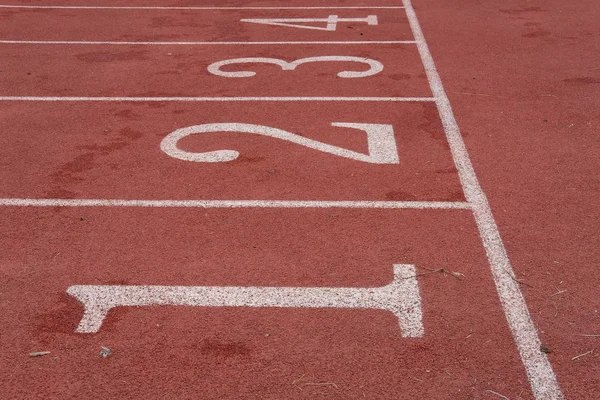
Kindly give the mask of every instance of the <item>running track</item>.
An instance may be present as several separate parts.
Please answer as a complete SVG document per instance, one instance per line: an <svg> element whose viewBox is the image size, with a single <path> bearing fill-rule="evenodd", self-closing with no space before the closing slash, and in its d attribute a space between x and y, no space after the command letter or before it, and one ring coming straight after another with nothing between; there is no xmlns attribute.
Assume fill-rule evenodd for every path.
<svg viewBox="0 0 600 400"><path fill-rule="evenodd" d="M345 1L331 4L275 2L170 3L133 1L87 4L52 0L0 6L2 165L1 222L2 388L6 398L295 398L454 399L458 398L587 399L599 398L598 335L598 157L599 7L596 2L522 1L495 2L420 0L414 3ZM240 79L214 75L207 66L218 61L255 57L291 61L324 56L342 57L336 62L311 61L289 69L258 63L242 65L257 75ZM331 31L267 25L241 19L290 18L323 19L301 24L325 27L330 14L340 19ZM82 318L86 293L112 289L95 300L113 308L95 325ZM194 154L225 149L239 151L237 160L210 163L185 160ZM342 70L363 71L370 66L347 57L371 60L384 69L367 77L345 78L335 75ZM393 280L395 264L401 289L380 301L368 300ZM190 286L197 289L196 307L176 305L190 300ZM114 350L108 358L97 357L101 344ZM33 351L51 351L47 356L29 358ZM241 70L235 64L221 67L227 73ZM298 135L273 139L283 131ZM207 124L243 124L206 128ZM162 305L132 307L136 302Z"/></svg>

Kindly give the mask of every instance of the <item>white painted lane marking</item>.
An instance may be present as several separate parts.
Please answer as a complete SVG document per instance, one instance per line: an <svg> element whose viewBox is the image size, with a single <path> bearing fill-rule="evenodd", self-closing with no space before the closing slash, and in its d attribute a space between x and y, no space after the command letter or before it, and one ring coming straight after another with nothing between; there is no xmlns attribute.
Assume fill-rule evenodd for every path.
<svg viewBox="0 0 600 400"><path fill-rule="evenodd" d="M260 101L280 101L284 102L305 101L345 101L350 102L354 101L377 102L430 102L436 99L429 97L91 97L69 96L0 96L0 101L63 101L82 102L86 101L109 102L201 102L205 101L210 102L237 102Z"/></svg>
<svg viewBox="0 0 600 400"><path fill-rule="evenodd" d="M330 125L337 127L343 127L361 130L367 133L368 151L367 155L307 138L281 129L259 125L243 123L214 123L198 125L175 130L166 136L161 142L160 147L162 151L174 158L185 161L208 163L227 162L235 160L239 157L239 152L232 150L220 150L205 152L190 152L179 149L176 144L185 137L195 134L220 132L241 133L250 133L274 138L286 141L323 152L358 161L376 164L399 164L398 153L392 125L355 123L343 123L335 122Z"/></svg>
<svg viewBox="0 0 600 400"><path fill-rule="evenodd" d="M0 44L47 44L62 45L66 44L71 45L303 45L307 44L312 45L356 45L391 44L415 44L415 41L405 40L397 41L393 40L387 41L260 41L238 42L218 42L196 41L175 41L171 42L157 41L52 41L30 40L0 40Z"/></svg>
<svg viewBox="0 0 600 400"><path fill-rule="evenodd" d="M329 31L336 31L338 22L364 22L370 25L377 25L378 23L376 15L369 15L364 18L340 18L336 15L330 15L326 18L262 18L242 19L239 21L244 22L277 26L298 28L303 29ZM309 23L311 22L322 22L326 24L325 27L309 25L301 25L297 23Z"/></svg>
<svg viewBox="0 0 600 400"><path fill-rule="evenodd" d="M471 209L471 204L464 202L408 201L338 201L296 200L136 200L114 199L42 199L20 198L0 198L0 206L35 207L144 207L167 208L338 208L361 209Z"/></svg>
<svg viewBox="0 0 600 400"><path fill-rule="evenodd" d="M97 332L110 309L125 306L160 306L241 307L313 308L380 309L392 312L398 319L403 337L422 337L424 333L422 318L421 299L414 265L394 264L394 280L389 285L374 288L296 287L231 287L209 286L153 286L77 285L68 287L67 293L76 298L84 305L84 313L76 332L85 333Z"/></svg>
<svg viewBox="0 0 600 400"><path fill-rule="evenodd" d="M455 164L457 168L466 198L473 207L474 215L491 268L495 284L510 328L524 364L536 400L557 400L563 398L554 373L546 355L540 349L541 343L518 284L513 280L514 273L486 197L477 179L450 104L426 42L410 0L403 0L410 25L433 93L446 134Z"/></svg>
<svg viewBox="0 0 600 400"><path fill-rule="evenodd" d="M374 75L382 71L384 67L382 63L376 60L362 57L346 56L318 56L299 59L292 62L287 62L280 59L256 57L229 59L210 64L207 68L209 72L215 75L234 78L242 78L255 76L257 72L249 71L232 71L234 72L221 71L220 68L227 65L243 63L266 63L278 65L284 70L294 70L297 66L305 63L318 62L354 62L363 63L369 65L369 69L365 71L343 71L338 73L337 76L343 78L360 78Z"/></svg>
<svg viewBox="0 0 600 400"><path fill-rule="evenodd" d="M111 10L115 9L136 10L324 10L347 9L403 9L403 6L246 6L234 7L190 6L105 6L57 6L51 5L47 6L5 5L0 5L0 8L12 8L35 9L104 9Z"/></svg>

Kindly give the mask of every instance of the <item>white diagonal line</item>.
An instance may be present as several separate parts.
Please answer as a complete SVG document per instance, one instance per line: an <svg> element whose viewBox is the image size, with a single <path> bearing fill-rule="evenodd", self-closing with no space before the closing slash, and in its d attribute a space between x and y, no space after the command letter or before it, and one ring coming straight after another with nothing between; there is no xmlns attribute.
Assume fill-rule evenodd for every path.
<svg viewBox="0 0 600 400"><path fill-rule="evenodd" d="M475 218L490 265L495 284L510 328L524 364L536 400L557 400L563 398L554 373L547 357L540 349L541 343L518 284L513 278L514 274L499 232L486 197L477 179L449 102L410 0L403 0L410 25L434 96L454 160L467 200L472 205Z"/></svg>

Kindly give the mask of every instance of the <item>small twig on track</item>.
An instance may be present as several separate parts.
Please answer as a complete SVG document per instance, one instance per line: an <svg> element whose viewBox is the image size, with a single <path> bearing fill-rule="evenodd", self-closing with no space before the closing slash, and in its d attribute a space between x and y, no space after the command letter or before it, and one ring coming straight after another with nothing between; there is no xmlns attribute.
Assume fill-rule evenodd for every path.
<svg viewBox="0 0 600 400"><path fill-rule="evenodd" d="M424 267L418 267L424 269L430 271L419 274L418 274L414 276L419 276L428 274L433 273L439 273L437 272L444 274L444 276L448 274L460 280L462 280L465 276L465 275L459 272L447 270L448 269L442 268L435 269Z"/></svg>
<svg viewBox="0 0 600 400"><path fill-rule="evenodd" d="M488 389L488 390L485 391L488 392L489 392L498 396L506 400L510 400L509 398L501 394L494 391Z"/></svg>
<svg viewBox="0 0 600 400"><path fill-rule="evenodd" d="M567 292L567 290L560 290L555 293L549 296L551 297Z"/></svg>
<svg viewBox="0 0 600 400"><path fill-rule="evenodd" d="M309 382L301 384L301 386L329 386L334 387L334 388L339 390L339 388L335 383L327 382L317 382L311 383L313 382Z"/></svg>
<svg viewBox="0 0 600 400"><path fill-rule="evenodd" d="M513 280L519 284L522 284L527 286L531 288L533 288L533 286L525 282L521 279L519 279L514 276L508 271L505 269L503 269Z"/></svg>
<svg viewBox="0 0 600 400"><path fill-rule="evenodd" d="M571 359L573 361L583 357L587 355L592 353L594 349L591 350L587 352L576 356Z"/></svg>
<svg viewBox="0 0 600 400"><path fill-rule="evenodd" d="M292 385L297 386L296 387L301 390L303 389L297 385L296 385L296 381L297 382L303 379L306 374L303 374L300 378L296 379L292 382Z"/></svg>

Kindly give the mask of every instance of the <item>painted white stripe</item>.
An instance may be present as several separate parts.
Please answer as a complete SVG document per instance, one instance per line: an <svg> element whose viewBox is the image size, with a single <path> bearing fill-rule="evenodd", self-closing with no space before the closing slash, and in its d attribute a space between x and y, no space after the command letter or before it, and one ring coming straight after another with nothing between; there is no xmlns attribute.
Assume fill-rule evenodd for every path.
<svg viewBox="0 0 600 400"><path fill-rule="evenodd" d="M467 200L472 204L475 218L491 268L495 284L510 328L524 364L536 400L557 400L563 398L552 368L546 356L540 349L541 343L519 287L513 278L514 274L499 232L486 197L477 179L450 104L426 42L410 0L403 0L410 25L433 93L452 153Z"/></svg>
<svg viewBox="0 0 600 400"><path fill-rule="evenodd" d="M324 10L347 9L403 9L403 6L245 6L235 7L189 6L101 6L60 6L56 5L42 6L8 5L0 5L0 8L45 9L103 9L112 10L116 9L133 10Z"/></svg>
<svg viewBox="0 0 600 400"><path fill-rule="evenodd" d="M64 44L73 45L307 45L362 45L385 44L414 44L417 42L408 40L370 41L265 41L235 42L194 41L175 41L171 42L151 41L54 41L32 40L0 40L0 44L13 44L66 45Z"/></svg>
<svg viewBox="0 0 600 400"><path fill-rule="evenodd" d="M398 319L403 337L422 337L424 333L422 318L421 299L414 265L396 264L394 268L394 277L391 284L376 288L294 287L236 287L204 286L132 286L76 285L68 288L67 293L78 299L84 306L84 314L76 332L89 333L97 332L110 309L125 306L143 306L172 305L210 307L252 307L377 309L391 311Z"/></svg>
<svg viewBox="0 0 600 400"><path fill-rule="evenodd" d="M470 205L465 202L392 201L321 201L315 200L311 201L293 200L134 200L112 199L43 199L21 198L0 198L0 206L60 207L145 207L168 208L299 208L351 208L360 209L364 208L373 209L470 209Z"/></svg>
<svg viewBox="0 0 600 400"><path fill-rule="evenodd" d="M0 101L57 101L80 102L90 101L93 102L189 102L233 102L237 101L241 102L254 101L280 101L284 102L303 101L342 101L389 102L426 102L435 101L435 99L430 97L84 97L56 96L48 97L26 96L0 96Z"/></svg>

